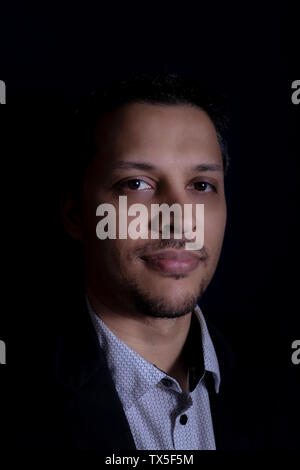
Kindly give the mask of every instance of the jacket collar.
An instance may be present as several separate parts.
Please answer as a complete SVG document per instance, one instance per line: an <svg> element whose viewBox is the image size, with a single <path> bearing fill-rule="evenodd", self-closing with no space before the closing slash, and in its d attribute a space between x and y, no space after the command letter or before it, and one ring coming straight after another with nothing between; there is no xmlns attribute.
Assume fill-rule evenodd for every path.
<svg viewBox="0 0 300 470"><path fill-rule="evenodd" d="M124 412L107 365L104 354L99 345L98 339L87 311L84 295L76 296L76 302L64 307L64 321L57 336L55 361L53 366L55 379L58 387L64 392L59 394L64 397L62 406L68 442L70 446L82 450L131 450L135 449L134 441Z"/></svg>

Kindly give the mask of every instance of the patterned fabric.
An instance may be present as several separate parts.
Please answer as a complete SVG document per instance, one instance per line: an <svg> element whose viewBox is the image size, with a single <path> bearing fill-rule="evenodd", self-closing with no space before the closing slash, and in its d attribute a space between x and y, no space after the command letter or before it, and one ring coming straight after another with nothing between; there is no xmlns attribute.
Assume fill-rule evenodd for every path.
<svg viewBox="0 0 300 470"><path fill-rule="evenodd" d="M213 344L209 334L205 320L200 308L196 306L192 316L191 328L186 343L185 348L189 366L189 393L184 393L177 381L138 354L124 343L110 330L93 310L88 299L86 299L90 315L98 336L101 347L105 354L107 362L131 430L137 450L215 450L215 443L208 391L205 384L206 375L211 373L214 379L215 391L219 392L220 378L219 365Z"/></svg>

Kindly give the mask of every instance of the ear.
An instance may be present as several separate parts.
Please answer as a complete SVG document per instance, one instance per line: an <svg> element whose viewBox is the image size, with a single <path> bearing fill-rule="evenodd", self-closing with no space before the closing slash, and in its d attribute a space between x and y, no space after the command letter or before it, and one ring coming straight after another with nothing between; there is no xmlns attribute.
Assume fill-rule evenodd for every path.
<svg viewBox="0 0 300 470"><path fill-rule="evenodd" d="M81 210L79 202L74 199L69 193L64 193L61 198L60 208L62 221L65 231L73 238L77 240L82 240L82 236L83 232Z"/></svg>

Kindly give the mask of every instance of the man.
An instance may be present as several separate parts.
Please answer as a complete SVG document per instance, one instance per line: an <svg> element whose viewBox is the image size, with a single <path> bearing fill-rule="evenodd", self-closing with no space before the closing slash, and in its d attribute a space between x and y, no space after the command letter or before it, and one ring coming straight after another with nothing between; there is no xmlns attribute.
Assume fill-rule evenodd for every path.
<svg viewBox="0 0 300 470"><path fill-rule="evenodd" d="M223 181L227 155L222 153L222 143L225 150L224 136L220 135L209 115L210 107L204 109L185 98L176 97L176 93L184 93L177 82L170 78L163 83L136 81L127 87L128 100L106 111L104 115L99 114L94 133L97 149L87 167L83 182L81 211L78 210L78 219L74 219L76 201L69 197L64 206L64 219L67 232L82 243L85 262L85 283L88 308L131 431L137 449L215 449L215 440L206 380L208 373L212 375L215 389L218 393L220 378L218 362L204 318L199 308L193 313L198 299L206 288L215 270L221 249L226 219L226 207ZM112 239L98 240L95 229L97 223L96 210L99 203L110 203L117 206L120 194L128 197L128 204L141 203L149 207L155 203L205 205L205 245L198 253L184 250L184 241L172 238L153 240ZM190 357L184 356L189 331L194 337L196 349L190 351ZM173 98L167 97L170 92L175 94Z"/></svg>
<svg viewBox="0 0 300 470"><path fill-rule="evenodd" d="M218 101L198 84L173 76L145 77L113 84L104 91L96 93L78 111L69 164L69 177L62 205L63 222L66 231L81 247L84 263L83 290L57 307L62 313L53 337L54 352L49 349L43 358L39 383L30 399L30 412L18 430L10 430L22 447L33 447L96 450L150 450L258 449L272 446L263 423L270 425L271 414L265 409L264 392L256 387L259 376L245 384L230 349L222 337L205 318L198 304L216 269L222 245L226 222L226 204L224 188L224 177L228 164L226 136L227 120ZM159 219L158 238L105 237L99 239L96 229L99 219L97 208L103 204L110 204L118 211L121 196L126 196L128 205L141 204L149 210L155 204L204 206L204 243L199 250L186 250L187 235L183 230L179 239L175 216L171 215L169 225L170 237L165 239L163 221ZM193 212L192 229L200 230ZM129 213L127 222L134 220ZM120 221L116 219L117 234ZM152 222L150 214L146 225Z"/></svg>

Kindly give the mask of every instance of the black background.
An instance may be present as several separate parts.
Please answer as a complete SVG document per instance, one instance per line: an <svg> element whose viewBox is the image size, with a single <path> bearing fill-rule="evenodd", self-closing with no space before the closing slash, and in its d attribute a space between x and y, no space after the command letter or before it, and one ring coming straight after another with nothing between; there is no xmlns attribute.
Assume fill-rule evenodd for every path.
<svg viewBox="0 0 300 470"><path fill-rule="evenodd" d="M231 168L226 182L229 216L223 251L216 275L202 301L203 310L207 312L244 358L246 367L271 370L275 388L283 372L287 382L287 394L298 407L299 367L291 363L291 343L300 337L298 270L298 193L299 123L300 105L296 106L291 103L291 83L299 77L299 25L293 5L282 6L279 2L200 2L168 3L139 2L139 6L129 2L111 2L109 7L101 3L55 8L41 4L32 9L26 4L15 4L1 14L1 39L0 78L7 83L7 106L0 106L1 126L1 158L2 280L0 337L7 345L7 369L21 364L26 367L38 352L33 346L35 338L46 336L55 313L55 305L65 287L74 289L79 262L61 230L57 208L61 170L66 143L64 138L70 110L74 102L105 81L130 73L167 71L187 74L205 81L229 97L232 122L230 144ZM0 366L3 379L4 367Z"/></svg>

